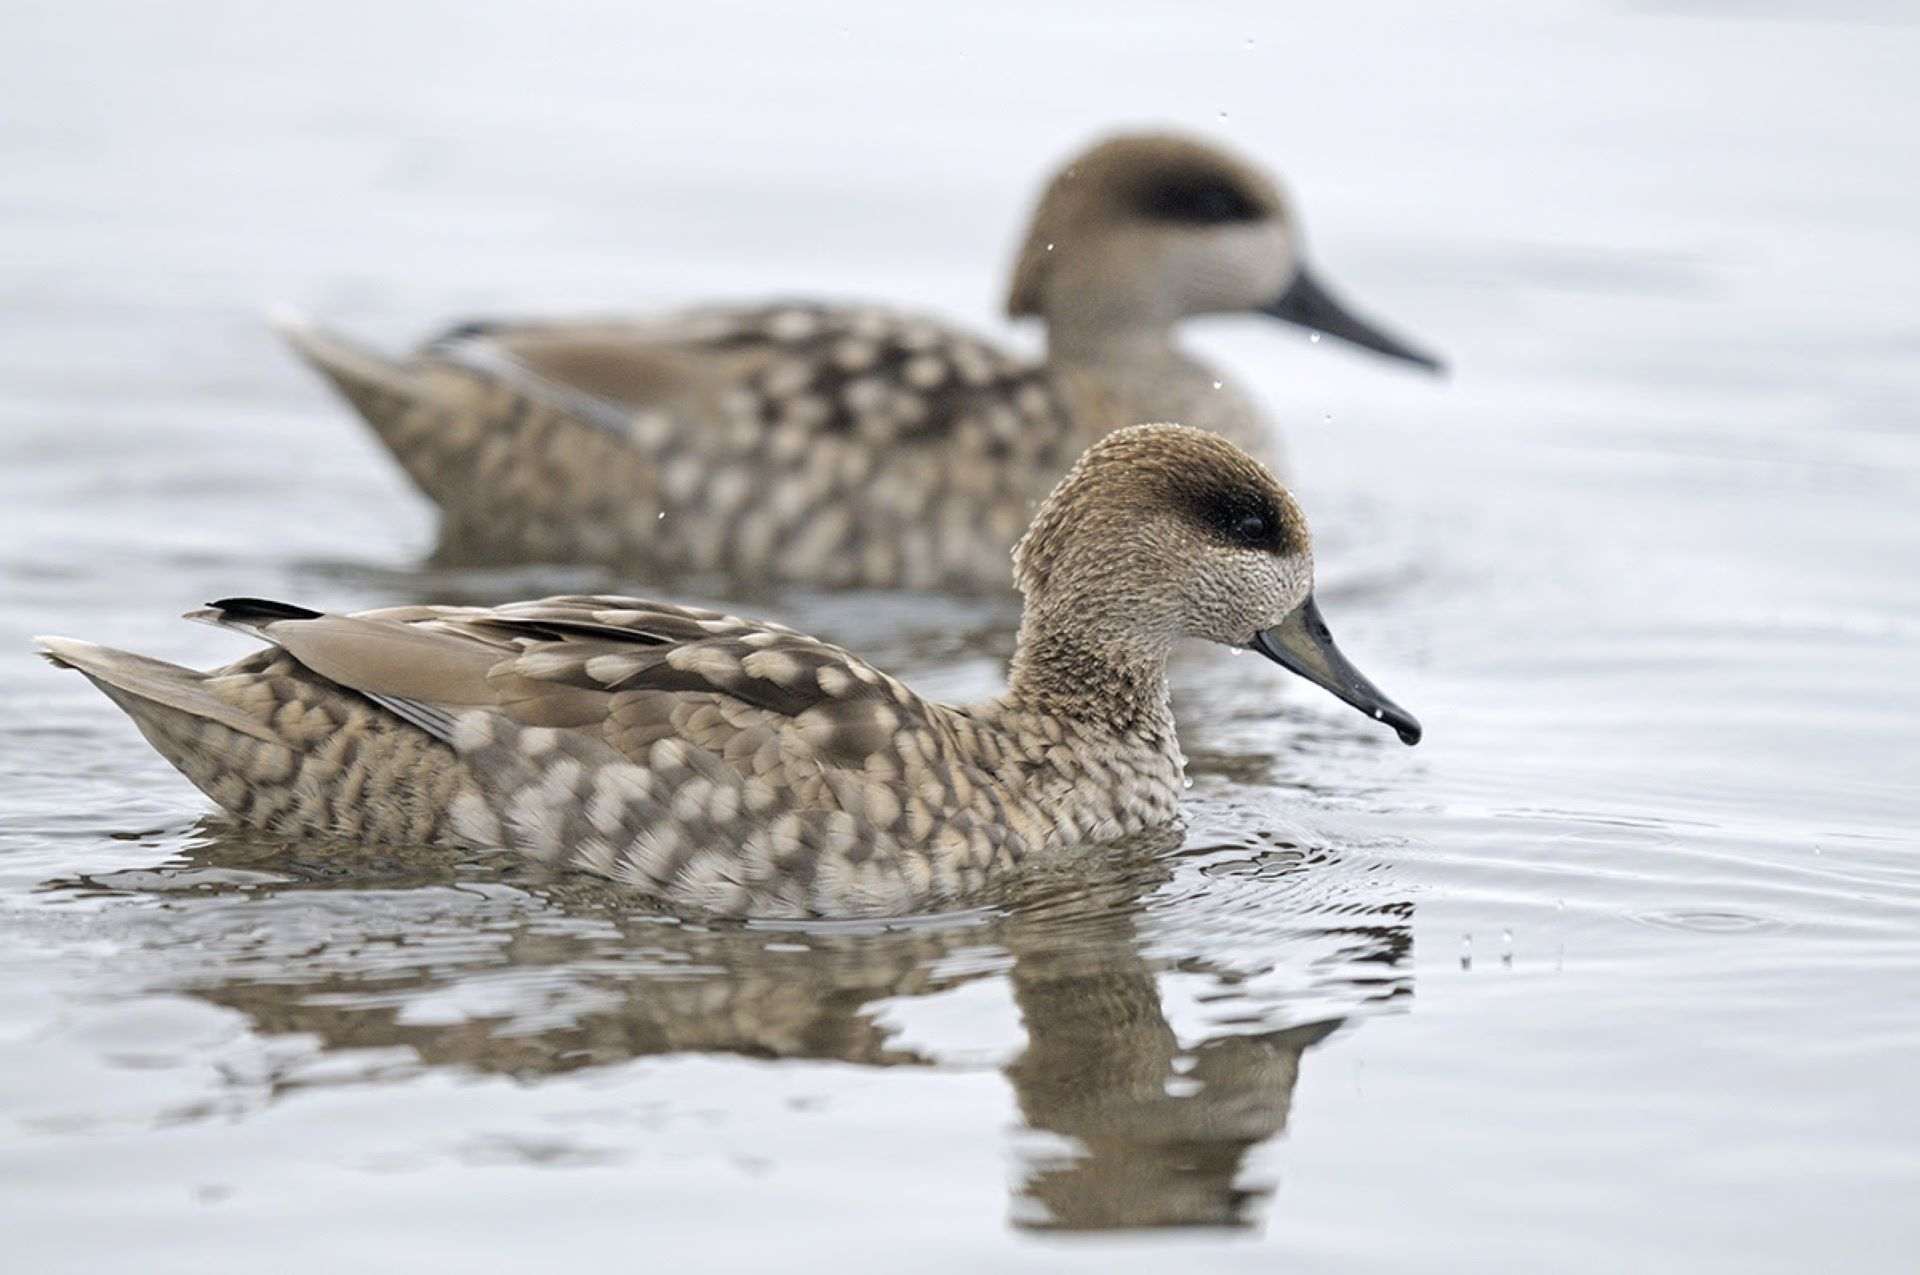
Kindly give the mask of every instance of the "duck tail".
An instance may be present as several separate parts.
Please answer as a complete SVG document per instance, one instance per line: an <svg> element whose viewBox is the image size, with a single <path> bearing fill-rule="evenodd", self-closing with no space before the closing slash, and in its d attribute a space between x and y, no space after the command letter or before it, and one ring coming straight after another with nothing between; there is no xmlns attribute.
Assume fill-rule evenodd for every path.
<svg viewBox="0 0 1920 1275"><path fill-rule="evenodd" d="M300 356L322 374L369 424L414 483L444 514L442 554L585 560L645 556L658 531L651 509L657 482L652 459L635 447L632 417L617 406L537 376L495 347L488 337L494 325L473 324L453 329L407 360L394 360L284 313L274 315L274 325Z"/></svg>
<svg viewBox="0 0 1920 1275"><path fill-rule="evenodd" d="M342 689L279 651L262 651L220 670L204 672L75 639L49 636L36 639L42 655L57 667L78 670L129 716L152 747L208 797L246 824L280 835L408 844L450 843L445 809L452 792L471 790L474 779L448 748L403 714L382 711L383 698ZM231 599L208 610L231 627L269 626L315 613L251 599Z"/></svg>
<svg viewBox="0 0 1920 1275"><path fill-rule="evenodd" d="M290 311L278 310L270 315L271 324L301 359L318 372L359 414L425 496L446 508L458 508L472 476L465 460L477 449L480 420L484 420L491 388L484 374L430 356L396 359L314 325Z"/></svg>
<svg viewBox="0 0 1920 1275"><path fill-rule="evenodd" d="M267 721L214 694L208 687L210 675L161 660L76 639L42 635L34 639L44 657L56 667L80 671L136 723L156 749L184 771L183 751L202 751L223 742L233 744L229 732L268 744L285 745Z"/></svg>

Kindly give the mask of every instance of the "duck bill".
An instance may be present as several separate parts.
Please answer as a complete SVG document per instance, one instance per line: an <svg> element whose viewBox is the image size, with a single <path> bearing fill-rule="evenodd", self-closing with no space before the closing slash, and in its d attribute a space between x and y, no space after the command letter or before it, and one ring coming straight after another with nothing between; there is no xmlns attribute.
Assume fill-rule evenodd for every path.
<svg viewBox="0 0 1920 1275"><path fill-rule="evenodd" d="M1419 743L1423 731L1418 721L1379 691L1339 650L1311 595L1279 624L1255 633L1251 647L1288 670L1325 689L1344 702L1394 729L1403 743L1410 746Z"/></svg>
<svg viewBox="0 0 1920 1275"><path fill-rule="evenodd" d="M1388 357L1406 361L1438 374L1445 369L1441 360L1357 316L1323 286L1311 272L1302 266L1291 284L1277 299L1259 308L1261 313L1337 338Z"/></svg>

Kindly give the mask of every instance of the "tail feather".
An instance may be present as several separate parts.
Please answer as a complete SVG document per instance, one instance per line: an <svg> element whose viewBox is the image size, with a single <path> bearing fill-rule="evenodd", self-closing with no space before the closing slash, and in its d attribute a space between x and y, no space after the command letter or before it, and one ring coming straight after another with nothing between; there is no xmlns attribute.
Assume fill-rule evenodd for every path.
<svg viewBox="0 0 1920 1275"><path fill-rule="evenodd" d="M145 723L155 706L216 723L265 743L284 743L268 724L205 690L206 674L149 657L71 638L42 636L36 638L44 656L57 667L79 670L138 722Z"/></svg>
<svg viewBox="0 0 1920 1275"><path fill-rule="evenodd" d="M394 360L289 317L276 323L292 347L330 382L366 422L416 487L444 514L442 550L454 557L649 560L658 534L654 519L637 512L659 508L658 456L636 443L634 410L531 370L493 340L469 331L445 337L414 357Z"/></svg>
<svg viewBox="0 0 1920 1275"><path fill-rule="evenodd" d="M273 319L275 328L304 361L319 372L370 428L420 490L437 504L459 504L462 487L470 480L459 460L472 447L472 398L480 389L469 377L453 381L416 361L393 358L289 316L279 315Z"/></svg>
<svg viewBox="0 0 1920 1275"><path fill-rule="evenodd" d="M67 637L37 638L42 652L55 666L79 670L125 712L156 751L207 796L250 826L280 835L401 844L452 843L448 812L456 796L472 790L475 779L447 745L397 710L386 710L310 671L285 652L261 652L209 674Z"/></svg>
<svg viewBox="0 0 1920 1275"><path fill-rule="evenodd" d="M276 311L269 317L273 327L295 352L359 408L363 397L379 393L411 401L414 396L414 376L402 362L321 328L290 312Z"/></svg>

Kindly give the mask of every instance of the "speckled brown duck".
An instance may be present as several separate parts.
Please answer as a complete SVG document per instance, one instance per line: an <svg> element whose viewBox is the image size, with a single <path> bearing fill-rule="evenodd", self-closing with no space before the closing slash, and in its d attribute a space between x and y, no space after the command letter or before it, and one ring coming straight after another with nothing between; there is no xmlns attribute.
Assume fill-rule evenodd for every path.
<svg viewBox="0 0 1920 1275"><path fill-rule="evenodd" d="M1086 446L1110 430L1144 420L1179 420L1220 433L1272 464L1277 443L1261 409L1223 374L1183 351L1174 332L1182 319L1207 313L1262 312L1431 369L1437 360L1351 314L1303 265L1297 223L1272 178L1251 162L1200 140L1160 133L1113 137L1072 158L1044 189L1015 264L1007 311L1046 323L1047 356L1036 363L934 319L870 306L803 303L711 307L654 319L466 323L399 362L287 318L281 326L293 346L343 393L442 513L442 556L454 560L600 561L658 578L698 573L743 582L1003 591L1005 557L1037 502Z"/></svg>
<svg viewBox="0 0 1920 1275"><path fill-rule="evenodd" d="M931 702L848 652L778 625L625 597L559 597L495 607L414 606L337 616L250 598L220 602L191 616L251 634L271 648L208 674L62 637L40 640L54 662L85 672L198 787L245 822L279 835L504 847L620 880L680 910L725 916L889 915L968 899L1027 861L1165 826L1175 820L1184 764L1170 710L1165 664L1173 644L1186 636L1259 651L1417 742L1420 727L1341 657L1313 602L1310 536L1298 507L1269 471L1217 434L1158 424L1118 430L1090 448L1046 499L1013 557L1025 611L1006 693L965 707Z"/></svg>

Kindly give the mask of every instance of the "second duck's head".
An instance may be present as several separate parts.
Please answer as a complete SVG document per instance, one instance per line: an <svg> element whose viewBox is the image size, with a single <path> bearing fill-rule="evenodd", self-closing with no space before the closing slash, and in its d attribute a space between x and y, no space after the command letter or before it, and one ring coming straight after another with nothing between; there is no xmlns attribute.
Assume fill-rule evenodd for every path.
<svg viewBox="0 0 1920 1275"><path fill-rule="evenodd" d="M1161 683L1166 656L1176 640L1191 637L1258 652L1395 730L1407 745L1419 742L1421 725L1371 684L1340 652L1314 600L1312 547L1307 523L1296 502L1267 469L1221 436L1183 426L1153 423L1114 431L1088 449L1047 497L1014 553L1014 578L1027 603L1015 680L1052 699L1097 699L1110 681L1118 691Z"/></svg>
<svg viewBox="0 0 1920 1275"><path fill-rule="evenodd" d="M1219 147L1177 134L1143 133L1112 136L1074 157L1054 176L1042 195L1016 263L1008 304L1010 316L1043 316L1057 337L1069 332L1079 338L1163 332L1183 317L1212 313L1260 312L1349 342L1437 372L1440 360L1349 311L1304 265L1298 227L1276 182L1259 167Z"/></svg>

